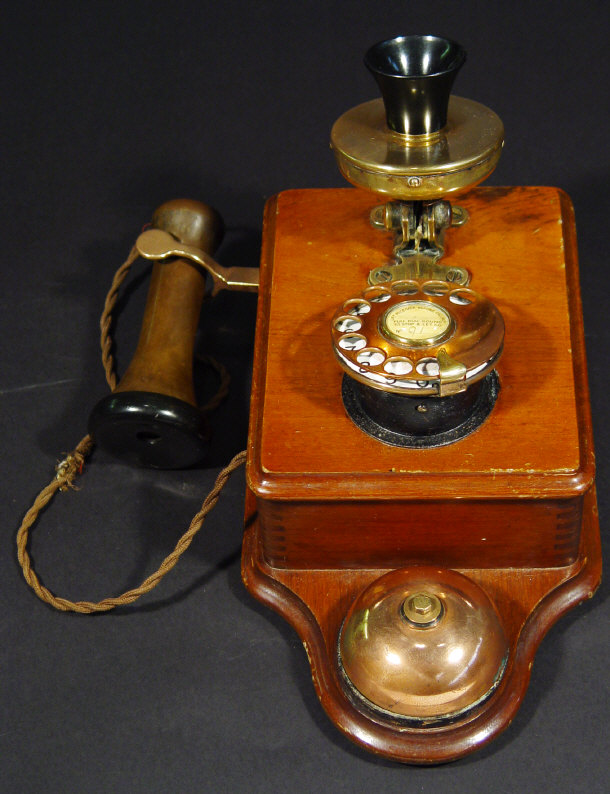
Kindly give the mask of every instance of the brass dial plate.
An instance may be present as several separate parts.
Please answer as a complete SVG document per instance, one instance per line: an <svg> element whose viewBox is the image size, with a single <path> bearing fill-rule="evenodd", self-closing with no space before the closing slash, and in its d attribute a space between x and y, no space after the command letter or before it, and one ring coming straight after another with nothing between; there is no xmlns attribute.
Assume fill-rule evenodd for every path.
<svg viewBox="0 0 610 794"><path fill-rule="evenodd" d="M504 324L501 314L491 301L471 289L433 280L423 282L403 280L386 285L369 287L360 294L343 302L334 315L331 326L334 353L347 374L364 384L380 390L413 395L457 393L486 376L493 368L501 353L504 335Z"/></svg>

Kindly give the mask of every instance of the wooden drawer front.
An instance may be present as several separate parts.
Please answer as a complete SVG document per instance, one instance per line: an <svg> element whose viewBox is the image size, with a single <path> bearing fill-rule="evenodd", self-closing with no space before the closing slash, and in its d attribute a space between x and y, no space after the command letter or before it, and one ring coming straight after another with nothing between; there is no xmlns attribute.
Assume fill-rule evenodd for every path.
<svg viewBox="0 0 610 794"><path fill-rule="evenodd" d="M414 563L436 564L448 567L533 567L556 567L570 564L577 556L582 510L582 497L565 500L501 500L417 502L342 502L318 503L257 500L265 560L275 568L392 568Z"/></svg>

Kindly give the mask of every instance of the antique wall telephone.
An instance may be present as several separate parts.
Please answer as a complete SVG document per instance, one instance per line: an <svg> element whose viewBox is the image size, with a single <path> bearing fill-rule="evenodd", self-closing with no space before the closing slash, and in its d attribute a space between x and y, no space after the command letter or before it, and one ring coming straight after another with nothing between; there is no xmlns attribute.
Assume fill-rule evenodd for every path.
<svg viewBox="0 0 610 794"><path fill-rule="evenodd" d="M318 697L334 724L350 738L372 752L406 762L431 763L455 759L482 746L510 723L524 696L535 651L546 630L571 607L593 594L601 575L592 442L573 219L569 199L553 188L475 188L495 168L503 143L503 125L492 110L449 93L466 54L455 42L431 36L406 36L371 47L365 59L384 96L347 111L333 126L330 141L342 174L359 189L293 190L269 200L265 214L247 463L247 498L241 572L248 591L288 619L305 644ZM258 271L220 267L211 257L221 224L215 212L195 202L171 202L162 206L136 244L138 254L156 261L138 349L120 385L94 408L89 425L94 439L111 451L148 466L191 466L205 450L207 431L193 402L192 344L208 271L215 291L225 286L256 290Z"/></svg>

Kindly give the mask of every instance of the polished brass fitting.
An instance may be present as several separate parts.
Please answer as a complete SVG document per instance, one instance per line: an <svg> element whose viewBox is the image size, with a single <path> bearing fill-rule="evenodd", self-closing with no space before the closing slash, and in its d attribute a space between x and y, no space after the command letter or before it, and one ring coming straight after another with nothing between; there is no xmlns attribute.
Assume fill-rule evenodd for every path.
<svg viewBox="0 0 610 794"><path fill-rule="evenodd" d="M420 592L411 596L404 601L401 607L401 611L404 618L410 623L419 627L424 628L437 623L443 617L443 608L441 600L435 595L427 592Z"/></svg>

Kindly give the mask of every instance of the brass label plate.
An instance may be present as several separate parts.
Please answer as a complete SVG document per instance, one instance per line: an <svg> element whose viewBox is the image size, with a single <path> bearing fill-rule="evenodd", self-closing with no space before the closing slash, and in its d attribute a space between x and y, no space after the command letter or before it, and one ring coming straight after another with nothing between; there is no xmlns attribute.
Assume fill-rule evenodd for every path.
<svg viewBox="0 0 610 794"><path fill-rule="evenodd" d="M402 344L418 347L435 344L448 336L453 327L453 321L450 314L443 307L427 301L404 301L393 306L384 314L381 320L381 331L387 337Z"/></svg>

